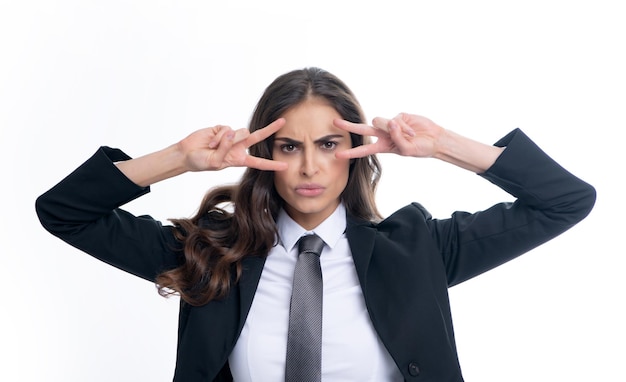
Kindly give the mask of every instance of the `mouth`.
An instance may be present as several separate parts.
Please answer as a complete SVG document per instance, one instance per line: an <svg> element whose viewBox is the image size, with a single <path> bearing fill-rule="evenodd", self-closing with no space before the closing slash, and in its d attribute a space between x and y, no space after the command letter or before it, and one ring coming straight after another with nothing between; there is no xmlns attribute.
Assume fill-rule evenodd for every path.
<svg viewBox="0 0 626 382"><path fill-rule="evenodd" d="M325 189L326 188L318 184L302 184L297 186L296 185L295 192L299 195L308 197L312 197L317 196L323 193Z"/></svg>

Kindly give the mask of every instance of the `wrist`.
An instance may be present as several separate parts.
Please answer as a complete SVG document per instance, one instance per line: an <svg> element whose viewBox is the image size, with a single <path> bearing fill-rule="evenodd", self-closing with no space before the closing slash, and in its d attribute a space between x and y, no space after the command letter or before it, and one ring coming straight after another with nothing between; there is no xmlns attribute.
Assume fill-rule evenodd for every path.
<svg viewBox="0 0 626 382"><path fill-rule="evenodd" d="M456 165L460 167L476 173L482 173L492 166L503 150L503 148L487 145L470 139L448 130L444 129L436 143L433 157Z"/></svg>
<svg viewBox="0 0 626 382"><path fill-rule="evenodd" d="M186 172L186 168L183 157L180 152L174 145L162 150L145 155L138 158L120 162L115 165L132 181L136 184L142 187L146 187L158 182Z"/></svg>
<svg viewBox="0 0 626 382"><path fill-rule="evenodd" d="M458 135L453 132L443 128L441 128L439 132L436 136L433 143L433 152L432 157L439 160L448 161L449 157L454 157L454 152L457 151L454 146L457 146L455 139Z"/></svg>
<svg viewBox="0 0 626 382"><path fill-rule="evenodd" d="M175 176L192 170L189 165L189 161L187 158L187 154L182 149L179 143L177 143L167 147L159 152L159 160L163 170Z"/></svg>

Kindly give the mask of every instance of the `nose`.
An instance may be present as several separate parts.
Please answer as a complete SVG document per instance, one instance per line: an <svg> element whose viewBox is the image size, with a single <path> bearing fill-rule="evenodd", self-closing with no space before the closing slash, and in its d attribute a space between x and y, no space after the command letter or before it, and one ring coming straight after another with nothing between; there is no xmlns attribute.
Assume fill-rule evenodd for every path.
<svg viewBox="0 0 626 382"><path fill-rule="evenodd" d="M314 150L308 149L310 150L305 149L302 156L301 173L303 176L310 177L316 174L318 169L317 159Z"/></svg>

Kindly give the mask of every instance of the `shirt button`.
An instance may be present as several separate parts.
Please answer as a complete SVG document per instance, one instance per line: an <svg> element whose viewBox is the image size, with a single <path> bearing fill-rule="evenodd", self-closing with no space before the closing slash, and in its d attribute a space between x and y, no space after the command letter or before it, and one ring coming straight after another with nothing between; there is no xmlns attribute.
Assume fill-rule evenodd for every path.
<svg viewBox="0 0 626 382"><path fill-rule="evenodd" d="M415 362L411 362L408 366L409 374L412 376L418 376L420 373L419 367L417 363Z"/></svg>

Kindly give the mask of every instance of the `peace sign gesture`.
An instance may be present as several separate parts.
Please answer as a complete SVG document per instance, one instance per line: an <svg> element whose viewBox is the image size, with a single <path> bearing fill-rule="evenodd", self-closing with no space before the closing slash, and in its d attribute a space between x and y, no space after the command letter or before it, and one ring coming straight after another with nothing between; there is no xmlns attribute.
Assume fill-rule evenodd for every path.
<svg viewBox="0 0 626 382"><path fill-rule="evenodd" d="M436 151L436 144L444 131L444 129L425 117L402 113L392 119L378 117L373 120L372 125L353 123L343 120L335 120L334 125L350 132L366 136L373 136L377 138L376 142L346 150L336 155L341 158L355 158L380 153L394 153L405 156L424 157L432 157Z"/></svg>
<svg viewBox="0 0 626 382"><path fill-rule="evenodd" d="M164 149L135 159L119 162L116 165L126 176L136 184L144 187L189 171L206 171L219 170L229 167L248 167L270 171L281 171L287 168L287 163L250 156L246 150L251 146L266 139L280 129L286 122L282 118L275 121L267 126L252 133L245 129L232 130L230 127L221 125L197 130L179 142Z"/></svg>
<svg viewBox="0 0 626 382"><path fill-rule="evenodd" d="M178 148L183 154L189 171L220 170L229 167L249 167L262 170L275 171L284 170L288 167L286 163L252 156L247 153L247 149L251 146L266 139L280 129L285 124L285 120L281 118L263 128L250 133L247 129L232 130L229 126L220 125L199 130L191 134L177 144Z"/></svg>
<svg viewBox="0 0 626 382"><path fill-rule="evenodd" d="M332 122L339 128L357 134L376 137L375 142L336 153L337 158L357 158L379 153L394 153L405 156L410 156L422 158L430 157L440 159L476 173L482 173L492 166L502 152L504 148L487 145L462 136L442 127L425 117L406 113L402 113L392 119L378 117L374 119L372 125L353 123L343 120L337 119Z"/></svg>

